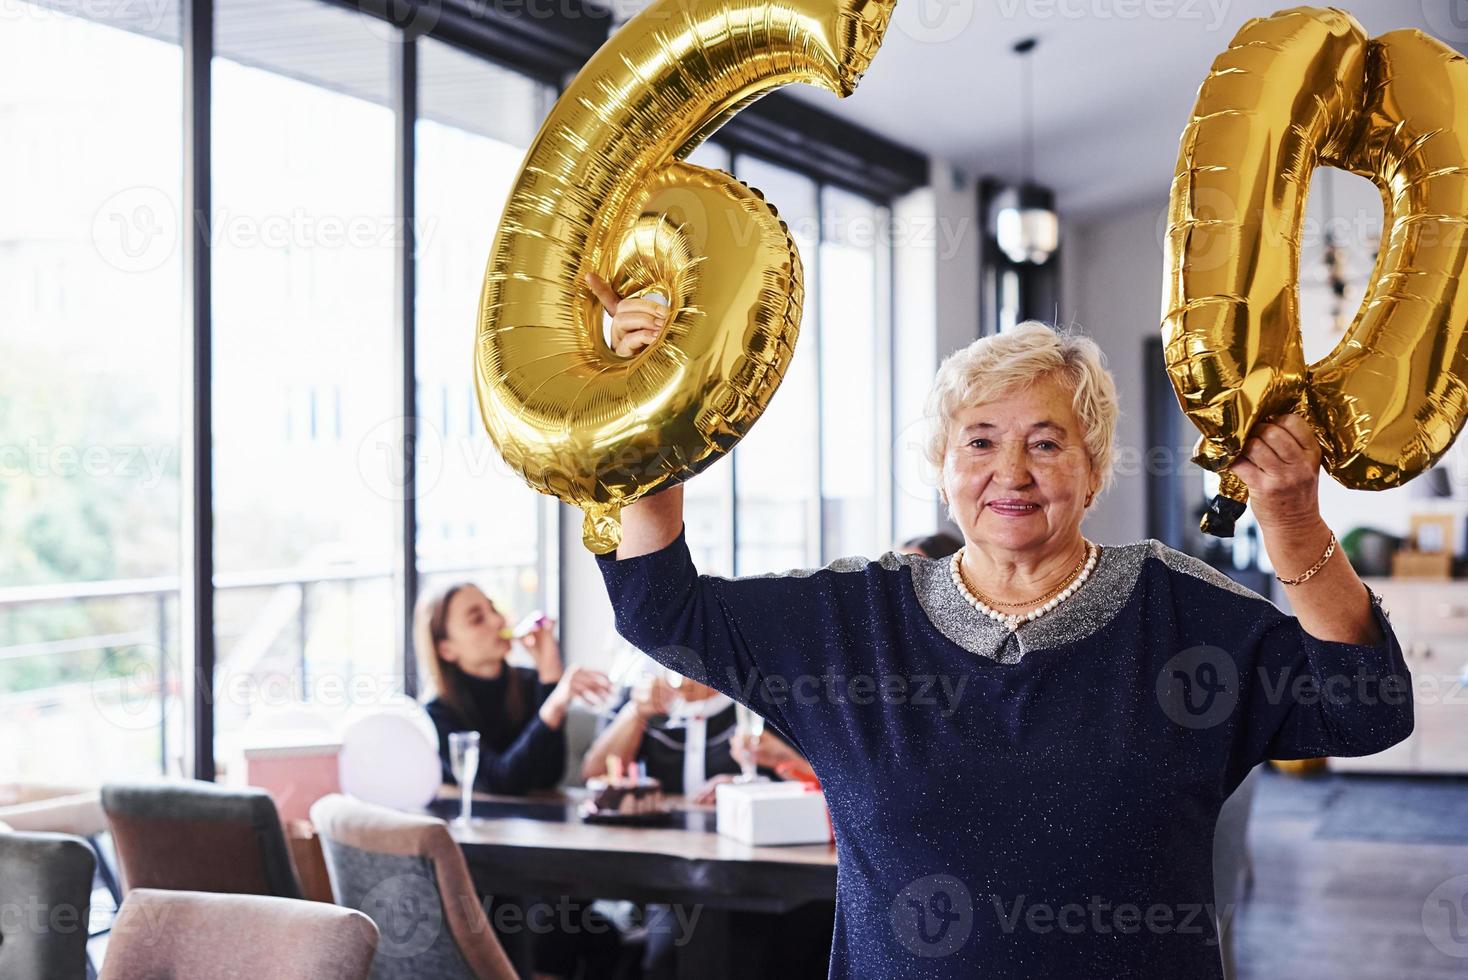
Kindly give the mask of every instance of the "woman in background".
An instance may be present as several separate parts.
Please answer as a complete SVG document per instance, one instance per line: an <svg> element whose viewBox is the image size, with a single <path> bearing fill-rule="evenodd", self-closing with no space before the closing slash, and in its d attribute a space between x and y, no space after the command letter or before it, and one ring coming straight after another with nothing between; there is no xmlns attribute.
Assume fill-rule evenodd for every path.
<svg viewBox="0 0 1468 980"><path fill-rule="evenodd" d="M734 701L708 686L686 678L676 689L662 676L646 675L633 685L615 707L610 722L604 722L582 762L585 780L605 774L609 756L640 763L647 774L659 780L665 793L687 796L692 804L713 804L717 786L742 772L741 763L751 757L763 775L812 773L808 763L795 749L773 732L765 731L757 740L738 731ZM682 704L676 720L669 717L679 699Z"/></svg>
<svg viewBox="0 0 1468 980"><path fill-rule="evenodd" d="M717 786L740 774L744 760L752 760L762 775L783 778L815 777L810 764L791 746L768 728L758 736L738 730L736 706L731 698L702 683L684 677L676 688L659 674L646 674L626 693L610 722L605 722L583 761L583 776L588 779L605 774L609 757L640 763L648 775L659 780L665 793L686 794L692 804L714 804ZM784 914L739 912L734 925L752 975L808 980L826 977L834 922L834 902L810 902ZM642 980L669 980L677 974L673 933L649 928L642 963ZM674 922L668 907L649 905L645 913L649 922Z"/></svg>
<svg viewBox="0 0 1468 980"><path fill-rule="evenodd" d="M468 582L456 584L422 599L415 615L415 638L418 655L434 696L424 705L437 730L445 783L456 784L449 760L449 733L474 729L481 734L480 764L474 787L482 792L517 795L557 786L564 774L566 758L564 722L569 705L577 696L596 701L608 696L612 687L603 673L575 666L565 669L551 618L542 619L520 642L535 662L534 669L507 664L514 640L506 636L508 620L481 590Z"/></svg>
<svg viewBox="0 0 1468 980"><path fill-rule="evenodd" d="M567 753L564 724L570 704L577 696L598 703L611 694L610 680L602 673L576 666L564 667L552 619L544 618L519 641L535 662L532 669L507 663L513 645L506 617L478 587L464 581L422 598L415 613L415 643L423 673L430 682L432 697L424 706L437 731L444 783L457 784L450 764L449 733L470 730L480 732L480 763L473 787L481 792L516 795L556 787L564 775ZM577 976L594 977L611 976L620 957L621 938L610 921L588 907L587 900L571 899L569 903L590 926L568 934L556 926L547 931L499 935L512 958L533 960L536 980ZM539 896L507 900L524 904L552 902ZM502 895L485 901L506 901Z"/></svg>

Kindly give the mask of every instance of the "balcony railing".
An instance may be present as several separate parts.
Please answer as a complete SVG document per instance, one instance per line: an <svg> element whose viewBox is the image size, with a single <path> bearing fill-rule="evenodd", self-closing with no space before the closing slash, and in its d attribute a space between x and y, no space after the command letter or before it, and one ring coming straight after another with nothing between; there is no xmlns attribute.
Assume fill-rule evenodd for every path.
<svg viewBox="0 0 1468 980"><path fill-rule="evenodd" d="M97 705L116 705L128 698L145 706L156 703L156 723L129 719L132 728L156 727L159 772L169 772L170 752L168 713L179 695L177 646L172 625L180 588L179 578L169 576L0 588L0 615L40 606L136 599L147 606L140 628L59 638L0 647L0 667L23 661L104 653L92 681L63 683L23 690L0 690L0 710L52 711L63 708L86 687ZM214 576L216 597L256 590L274 590L283 600L276 605L275 622L266 623L263 636L252 622L251 645L260 651L274 649L284 640L292 644L302 692L306 691L309 666L307 653L312 627L312 594L322 588L393 579L388 566L358 566L350 568L301 567ZM141 683L106 674L107 659L136 648L151 648L150 679ZM442 564L420 564L421 575L481 573L522 568L521 564ZM220 664L231 663L232 652L218 659Z"/></svg>

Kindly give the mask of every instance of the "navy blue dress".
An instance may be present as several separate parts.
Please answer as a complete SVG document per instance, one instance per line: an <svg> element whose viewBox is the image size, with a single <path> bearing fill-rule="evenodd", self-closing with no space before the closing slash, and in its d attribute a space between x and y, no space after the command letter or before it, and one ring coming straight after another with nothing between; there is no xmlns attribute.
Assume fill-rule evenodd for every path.
<svg viewBox="0 0 1468 980"><path fill-rule="evenodd" d="M1371 602L1385 639L1375 646L1320 641L1268 601L1201 563L1152 540L1105 549L1085 586L1052 612L1013 631L973 610L952 580L948 560L901 554L838 559L822 568L734 578L698 574L687 547L684 530L664 549L618 561L614 553L597 557L622 635L661 662L763 712L811 762L825 789L837 841L838 894L831 978L1222 978L1211 868L1213 832L1221 804L1262 760L1374 754L1408 737L1414 725L1409 672L1380 604Z"/></svg>

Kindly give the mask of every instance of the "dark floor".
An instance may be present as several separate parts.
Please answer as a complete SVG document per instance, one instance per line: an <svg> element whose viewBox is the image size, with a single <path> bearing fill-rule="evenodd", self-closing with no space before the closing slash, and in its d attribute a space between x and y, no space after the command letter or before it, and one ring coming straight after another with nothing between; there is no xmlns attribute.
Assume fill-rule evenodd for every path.
<svg viewBox="0 0 1468 980"><path fill-rule="evenodd" d="M1468 980L1468 779L1334 774L1303 778L1283 775L1266 765L1256 791L1248 835L1255 883L1236 915L1236 954L1240 980Z"/></svg>

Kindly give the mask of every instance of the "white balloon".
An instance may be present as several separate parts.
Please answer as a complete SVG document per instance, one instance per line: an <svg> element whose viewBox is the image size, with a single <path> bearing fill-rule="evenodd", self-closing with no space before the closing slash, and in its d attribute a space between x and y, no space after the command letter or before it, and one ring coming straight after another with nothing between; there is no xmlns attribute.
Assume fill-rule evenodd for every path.
<svg viewBox="0 0 1468 980"><path fill-rule="evenodd" d="M414 713L390 710L365 714L350 722L344 730L339 758L339 777L342 792L367 802L407 811L424 809L436 798L442 784L442 771L436 737L427 718L419 709Z"/></svg>

